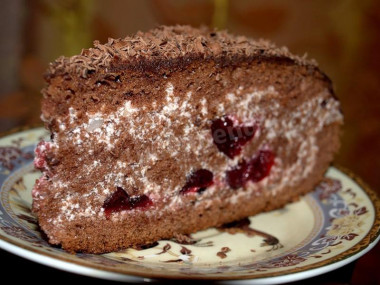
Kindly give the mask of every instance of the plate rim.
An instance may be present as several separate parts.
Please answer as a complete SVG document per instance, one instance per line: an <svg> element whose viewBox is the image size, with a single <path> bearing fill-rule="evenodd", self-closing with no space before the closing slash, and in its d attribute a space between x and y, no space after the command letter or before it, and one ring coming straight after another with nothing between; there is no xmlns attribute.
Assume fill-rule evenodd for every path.
<svg viewBox="0 0 380 285"><path fill-rule="evenodd" d="M69 261L61 260L51 256L40 255L40 254L4 241L0 239L0 248L8 252L37 263L63 271L75 274L107 280L118 281L147 281L156 279L158 277L147 277L116 272L99 269L89 266L74 263ZM365 248L355 254L337 262L329 264L325 266L313 268L308 270L285 274L277 276L241 279L233 279L195 278L186 278L166 277L161 279L168 279L201 280L218 281L227 284L279 284L301 280L330 272L346 265L361 257L372 249L373 249L380 239L380 235L378 235L376 239ZM42 256L43 260L38 259Z"/></svg>
<svg viewBox="0 0 380 285"><path fill-rule="evenodd" d="M346 168L334 163L329 168L334 168L357 184L370 200L375 211L373 224L365 236L357 243L347 250L339 254L328 259L301 267L295 267L283 273L280 271L278 276L273 276L274 273L264 273L260 275L252 276L247 275L241 276L232 276L182 275L174 274L164 275L159 273L147 274L125 270L121 271L120 270L96 264L85 264L85 262L80 260L72 260L46 252L42 253L35 249L22 244L8 238L0 234L0 248L24 258L41 264L65 271L88 276L111 280L116 280L120 281L153 279L157 278L162 279L207 280L223 281L248 282L252 284L259 282L263 284L281 283L299 280L312 277L316 275L326 273L341 267L359 258L372 249L380 239L380 200L376 192L369 187L362 179ZM19 127L4 133L0 134L0 139L16 134L21 134L24 132L33 130L40 131L45 129L42 127ZM42 257L48 260L45 262L38 259ZM61 266L56 265L61 263Z"/></svg>

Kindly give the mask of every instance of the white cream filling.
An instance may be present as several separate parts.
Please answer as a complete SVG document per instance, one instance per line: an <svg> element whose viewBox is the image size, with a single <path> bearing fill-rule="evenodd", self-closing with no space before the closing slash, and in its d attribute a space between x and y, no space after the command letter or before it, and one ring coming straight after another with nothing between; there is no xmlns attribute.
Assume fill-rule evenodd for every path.
<svg viewBox="0 0 380 285"><path fill-rule="evenodd" d="M261 136L264 130L268 131L263 143L260 148L270 147L271 141L279 135L286 137L290 144L300 143L300 149L295 163L289 167L284 168L281 159L277 158L269 176L257 183L250 183L245 191L238 191L232 196L231 201L237 203L242 196L250 196L259 189L267 187L274 193L285 185L294 185L309 174L313 170L318 150L316 143L316 136L326 125L343 119L339 111L339 102L330 99L324 108L318 107L327 94L323 93L297 107L296 111L291 114L287 120L278 120L281 107L276 101L266 109L264 115L258 103L269 96L275 97L279 95L272 85L265 90L258 90L245 94L243 88L239 88L236 92L226 94L226 99L232 103L234 107L227 110L223 104L218 104L218 112L220 117L229 112L235 114L244 122L252 120L261 127L255 135L254 140ZM75 127L68 134L66 140L79 146L83 144L83 138L101 144L105 144L108 149L112 149L119 139L121 130L127 130L137 144L149 143L152 149L141 155L139 161L133 162L136 167L144 164L148 161L157 161L161 152L168 152L174 157L180 152L188 152L192 155L198 155L202 149L215 147L209 130L201 131L191 137L190 133L195 127L191 119L192 99L192 93L188 92L183 96L174 96L175 88L170 82L165 90L166 96L166 103L163 108L154 112L145 112L144 117L140 117L140 111L132 106L129 100L114 113L109 115L104 115L100 112L86 115L88 119L86 123ZM133 179L124 176L124 171L127 162L117 161L112 171L88 195L98 196L102 199L112 191L106 185L125 185L135 186ZM89 216L96 214L94 209L81 210L70 203L71 197L65 197L62 202L61 213L67 219L72 220L76 215ZM214 177L220 181L224 180L225 171L237 164L240 157L232 159L225 158L225 163L217 166L210 165L206 162L202 162L202 167L208 169L214 173ZM148 179L146 174L147 168L142 167L137 179L145 185L144 192L152 197L159 199L158 193L162 191L161 187ZM170 200L166 207L171 209L180 207L183 200L178 194L180 186L167 192ZM70 108L68 122L58 122L61 130L69 129L75 125L76 111ZM219 189L213 186L208 189L200 196L199 203L207 203ZM206 116L208 103L205 97L200 102L200 113ZM93 164L85 166L89 173L96 170L100 163L95 160ZM173 129L182 128L184 136L179 137L174 134ZM306 138L299 135L305 129L311 130ZM133 123L146 120L144 127L138 127ZM197 142L197 149L192 149L189 140ZM153 134L157 134L155 140L145 138ZM187 119L186 124L177 125L183 118ZM158 126L163 127L161 134L156 131ZM312 120L318 120L317 126L312 126ZM58 223L63 217L58 217L53 223ZM151 103L157 106L157 101ZM97 213L102 216L103 211Z"/></svg>

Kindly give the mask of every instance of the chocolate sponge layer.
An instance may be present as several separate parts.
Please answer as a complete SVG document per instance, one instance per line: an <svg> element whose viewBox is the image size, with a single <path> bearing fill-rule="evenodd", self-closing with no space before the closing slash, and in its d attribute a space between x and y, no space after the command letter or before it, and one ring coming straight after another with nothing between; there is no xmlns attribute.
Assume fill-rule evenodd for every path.
<svg viewBox="0 0 380 285"><path fill-rule="evenodd" d="M280 207L308 192L320 181L339 146L339 130L342 120L338 102L333 93L330 80L318 69L314 62L292 55L284 48L277 48L271 43L204 29L177 26L160 28L123 39L111 40L104 45L95 42L95 47L70 58L60 58L51 65L46 76L47 84L43 91L42 118L52 134L52 141L40 143L36 150L35 165L44 173L33 189L33 210L38 217L39 223L52 244L61 244L65 250L98 253L113 251L130 246L149 243L178 234L186 234ZM228 155L216 140L212 126L219 120L232 122L230 137L232 147L243 141L235 155ZM231 185L230 171L245 171L244 165L250 165L252 179L242 175L239 186ZM198 170L212 172L212 180L208 184L194 178ZM256 131L249 138L235 131L249 126ZM259 159L262 153L270 153L270 159Z"/></svg>

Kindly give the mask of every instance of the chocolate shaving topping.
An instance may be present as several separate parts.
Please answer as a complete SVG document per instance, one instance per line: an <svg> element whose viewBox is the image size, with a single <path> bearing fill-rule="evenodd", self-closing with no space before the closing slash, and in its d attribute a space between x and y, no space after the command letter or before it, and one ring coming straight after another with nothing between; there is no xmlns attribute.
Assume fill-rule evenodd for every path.
<svg viewBox="0 0 380 285"><path fill-rule="evenodd" d="M182 65L191 60L213 58L222 60L227 59L253 57L265 57L286 58L297 64L314 67L318 66L314 60L308 60L304 57L296 56L290 53L286 47L279 48L269 41L263 40L255 40L242 36L231 35L225 31L219 31L211 30L205 27L199 29L188 26L161 26L145 33L139 32L135 35L120 39L109 39L107 43L102 44L98 41L94 41L94 47L82 50L81 54L70 57L60 57L54 62L50 64L46 76L47 80L58 75L68 74L74 76L78 75L84 78L88 78L89 74L101 71L108 72L122 63L124 68L133 68L151 66L153 71L154 68L161 69L162 65L156 63L168 62L177 65Z"/></svg>

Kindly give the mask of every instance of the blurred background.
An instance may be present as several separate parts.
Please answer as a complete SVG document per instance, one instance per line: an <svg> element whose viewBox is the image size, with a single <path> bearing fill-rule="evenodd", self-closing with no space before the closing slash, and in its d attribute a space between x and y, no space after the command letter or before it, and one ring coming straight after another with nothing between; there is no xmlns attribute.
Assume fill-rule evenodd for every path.
<svg viewBox="0 0 380 285"><path fill-rule="evenodd" d="M380 193L380 0L321 0L315 1L293 0L284 1L268 0L132 0L33 0L2 0L0 14L0 61L1 65L0 80L0 132L6 131L18 126L40 124L39 115L40 90L44 84L42 76L49 62L61 55L69 56L80 53L81 49L90 47L94 40L107 41L108 37L123 37L134 33L139 30L147 30L159 24L186 24L197 26L204 24L247 36L268 38L279 45L286 45L294 53L301 55L307 52L308 56L317 60L322 68L333 80L336 92L341 101L345 117L345 123L341 150L336 159L336 163L350 169L364 179L372 188Z"/></svg>

